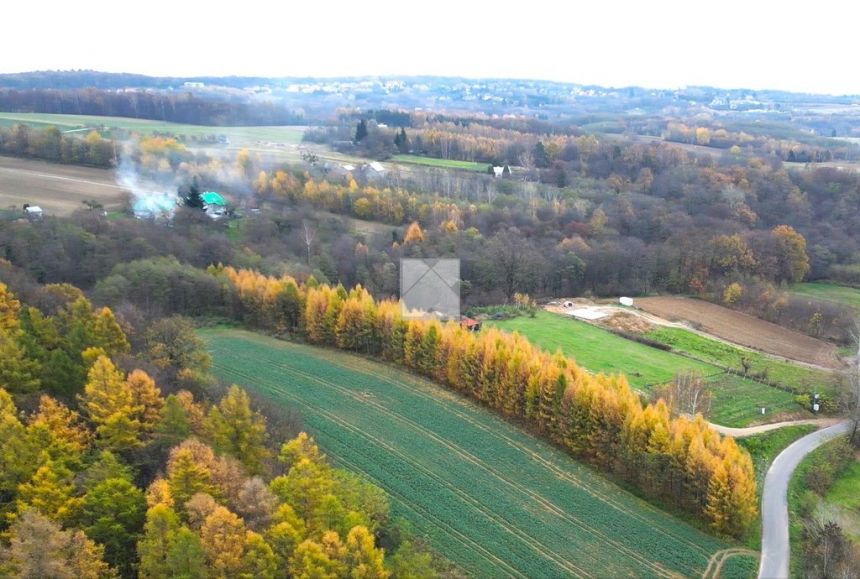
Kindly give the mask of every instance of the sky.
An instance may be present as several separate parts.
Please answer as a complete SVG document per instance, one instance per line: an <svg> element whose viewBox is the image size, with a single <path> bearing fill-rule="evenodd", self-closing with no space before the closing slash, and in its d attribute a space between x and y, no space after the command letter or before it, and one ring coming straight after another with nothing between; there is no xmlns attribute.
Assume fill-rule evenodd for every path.
<svg viewBox="0 0 860 579"><path fill-rule="evenodd" d="M375 0L336 2L329 0L243 0L238 2L185 0L92 1L14 0L4 7L0 72L82 69L176 76L240 75L249 76L292 76L425 75L546 79L586 84L667 88L701 84L729 88L775 89L834 94L860 94L860 76L857 72L856 25L860 11L855 2L773 0L637 0L526 0L434 0L422 2Z"/></svg>

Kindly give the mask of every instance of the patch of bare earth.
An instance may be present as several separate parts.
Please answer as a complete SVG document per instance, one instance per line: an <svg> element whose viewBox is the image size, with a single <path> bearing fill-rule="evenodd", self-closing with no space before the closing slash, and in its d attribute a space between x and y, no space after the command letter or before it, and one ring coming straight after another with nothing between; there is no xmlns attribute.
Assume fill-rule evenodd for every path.
<svg viewBox="0 0 860 579"><path fill-rule="evenodd" d="M836 347L826 342L754 317L703 301L677 296L662 296L636 299L636 306L649 313L671 320L683 320L703 331L729 341L788 359L830 368L841 368Z"/></svg>
<svg viewBox="0 0 860 579"><path fill-rule="evenodd" d="M109 209L121 207L125 197L125 190L116 184L112 170L56 164L35 160L0 156L0 208L15 207L19 209L26 203L40 206L49 214L66 215L84 207L83 200L96 200Z"/></svg>
<svg viewBox="0 0 860 579"><path fill-rule="evenodd" d="M599 320L600 324L619 331L637 334L644 334L653 328L653 325L645 319L639 316L624 312L617 312L604 319Z"/></svg>

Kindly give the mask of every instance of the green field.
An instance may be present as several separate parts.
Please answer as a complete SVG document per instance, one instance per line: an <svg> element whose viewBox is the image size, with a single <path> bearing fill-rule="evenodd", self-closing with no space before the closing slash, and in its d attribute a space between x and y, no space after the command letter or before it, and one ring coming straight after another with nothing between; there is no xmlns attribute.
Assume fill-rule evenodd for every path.
<svg viewBox="0 0 860 579"><path fill-rule="evenodd" d="M714 401L710 419L717 423L728 426L744 426L761 419L760 406L766 407L770 416L784 412L792 412L800 409L790 393L736 376L727 374L716 366L632 341L595 326L559 315L539 310L535 318L521 317L499 321L487 321L486 325L520 333L539 346L550 351L560 350L592 372L624 373L633 387L648 392L656 385L668 382L681 370L698 370L713 383Z"/></svg>
<svg viewBox="0 0 860 579"><path fill-rule="evenodd" d="M853 509L858 512L858 519L860 519L860 461L855 461L850 467L839 475L826 495L827 502L835 504L848 509Z"/></svg>
<svg viewBox="0 0 860 579"><path fill-rule="evenodd" d="M795 284L791 289L792 293L799 295L832 302L849 307L860 312L860 289L858 289L826 282L810 282L806 283Z"/></svg>
<svg viewBox="0 0 860 579"><path fill-rule="evenodd" d="M304 128L294 126L256 126L238 127L204 126L172 123L152 120L118 117L78 115L68 115L33 113L10 113L0 112L0 125L9 125L24 123L39 127L56 126L64 131L89 127L100 130L120 129L147 135L155 132L168 133L190 137L195 136L225 135L234 144L246 144L261 141L289 144L300 144Z"/></svg>
<svg viewBox="0 0 860 579"><path fill-rule="evenodd" d="M345 353L285 342L242 330L214 329L200 331L212 354L216 376L300 411L307 429L337 464L366 476L389 493L394 515L405 517L433 548L476 577L651 576L701 576L712 555L728 545L649 505L573 460L565 453L520 430L490 412L437 385L404 372Z"/></svg>
<svg viewBox="0 0 860 579"><path fill-rule="evenodd" d="M830 488L826 498L823 499L807 486L807 476L812 471L827 463L835 446L842 441L838 438L823 444L805 456L794 471L789 482L787 497L789 516L789 528L791 555L791 564L792 576L800 577L805 561L805 552L803 548L803 535L804 531L803 514L803 506L812 498L814 503L830 503L830 494L840 481L844 478L847 471L839 474L834 481L834 485ZM859 493L856 485L853 489L854 497ZM850 529L843 527L850 535ZM856 517L860 521L860 514ZM860 535L855 539L860 540Z"/></svg>
<svg viewBox="0 0 860 579"><path fill-rule="evenodd" d="M413 155L395 155L390 159L397 163L414 164L442 168L467 170L481 172L487 172L489 164L455 160L451 160Z"/></svg>
<svg viewBox="0 0 860 579"><path fill-rule="evenodd" d="M814 390L821 390L824 385L828 390L834 379L833 374L777 360L753 351L744 349L679 328L658 327L645 334L648 338L671 346L674 350L683 352L697 359L738 370L742 370L741 359L749 360L751 373L756 374L766 370L768 381L777 382L799 392L808 392Z"/></svg>
<svg viewBox="0 0 860 579"><path fill-rule="evenodd" d="M757 576L759 561L757 557L743 554L738 554L726 559L719 575L719 579L752 579Z"/></svg>

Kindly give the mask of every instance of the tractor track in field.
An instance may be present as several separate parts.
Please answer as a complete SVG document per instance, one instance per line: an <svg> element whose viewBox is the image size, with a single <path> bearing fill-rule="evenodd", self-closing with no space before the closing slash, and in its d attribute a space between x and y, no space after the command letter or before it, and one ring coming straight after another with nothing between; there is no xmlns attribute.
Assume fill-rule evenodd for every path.
<svg viewBox="0 0 860 579"><path fill-rule="evenodd" d="M750 549L737 547L739 548L731 548L719 551L713 555L709 561L707 568L702 576L702 579L719 579L724 563L731 557L739 555L748 555L758 558L759 553Z"/></svg>

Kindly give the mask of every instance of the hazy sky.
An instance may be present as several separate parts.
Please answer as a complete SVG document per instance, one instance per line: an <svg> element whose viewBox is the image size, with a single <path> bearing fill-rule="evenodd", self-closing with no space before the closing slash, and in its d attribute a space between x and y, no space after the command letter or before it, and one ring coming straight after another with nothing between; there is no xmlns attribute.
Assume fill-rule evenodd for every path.
<svg viewBox="0 0 860 579"><path fill-rule="evenodd" d="M530 0L517 2L460 0L331 2L326 0L228 1L151 0L71 1L10 0L2 11L0 72L80 68L162 75L226 75L309 76L421 74L484 77L535 78L614 86L674 87L699 83L723 87L774 88L815 92L860 94L860 76L857 72L857 24L860 11L853 3L822 0L812 2L741 0L678 1Z"/></svg>

